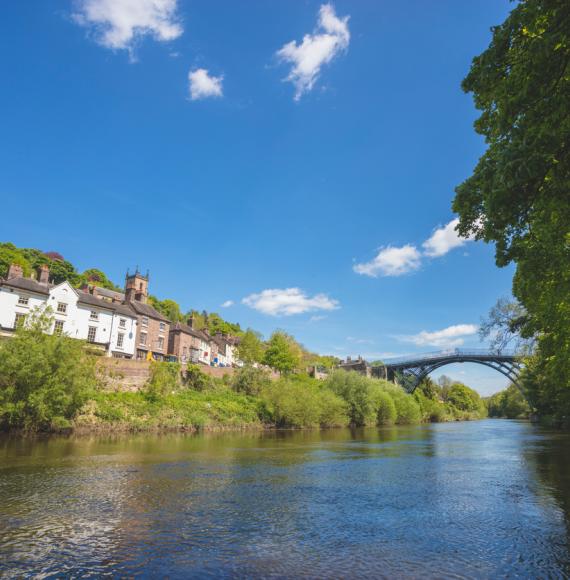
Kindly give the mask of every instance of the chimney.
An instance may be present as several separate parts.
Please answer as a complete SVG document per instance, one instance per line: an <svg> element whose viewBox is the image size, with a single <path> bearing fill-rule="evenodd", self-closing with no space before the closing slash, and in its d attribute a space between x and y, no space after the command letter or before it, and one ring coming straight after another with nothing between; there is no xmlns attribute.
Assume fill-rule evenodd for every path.
<svg viewBox="0 0 570 580"><path fill-rule="evenodd" d="M192 329L194 329L194 320L193 316L190 316L187 320L187 325Z"/></svg>
<svg viewBox="0 0 570 580"><path fill-rule="evenodd" d="M42 264L39 268L39 278L38 282L44 285L48 285L49 281L49 266L45 264Z"/></svg>
<svg viewBox="0 0 570 580"><path fill-rule="evenodd" d="M21 265L13 263L9 267L8 273L7 275L7 279L10 279L23 277L23 269Z"/></svg>

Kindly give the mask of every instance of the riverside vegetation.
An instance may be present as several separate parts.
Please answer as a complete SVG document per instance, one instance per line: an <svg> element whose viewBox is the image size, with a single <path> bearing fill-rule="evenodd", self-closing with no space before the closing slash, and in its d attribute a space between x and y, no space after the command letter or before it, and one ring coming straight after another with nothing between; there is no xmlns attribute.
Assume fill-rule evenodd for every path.
<svg viewBox="0 0 570 580"><path fill-rule="evenodd" d="M13 339L0 344L0 427L4 430L48 431L71 429L77 430L228 429L275 427L284 428L302 428L407 424L431 421L464 420L481 418L487 415L485 403L475 391L460 383L450 383L440 387L428 379L411 396L392 383L342 371L334 371L326 381L319 381L299 372L283 371L279 380L271 380L267 371L247 365L232 375L220 379L205 375L196 364L184 368L178 363L152 363L150 379L140 392L111 392L104 389L98 377L94 357L88 353L82 341L45 333L51 322L47 313L35 317L27 328L18 328ZM283 361L283 352L274 347L272 355Z"/></svg>

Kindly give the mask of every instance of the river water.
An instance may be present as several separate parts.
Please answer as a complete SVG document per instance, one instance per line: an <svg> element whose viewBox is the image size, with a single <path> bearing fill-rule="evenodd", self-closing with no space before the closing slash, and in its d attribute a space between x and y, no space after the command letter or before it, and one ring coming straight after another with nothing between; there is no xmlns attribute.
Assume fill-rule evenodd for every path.
<svg viewBox="0 0 570 580"><path fill-rule="evenodd" d="M488 420L484 421L380 429L193 435L173 434L112 437L54 437L40 440L0 439L0 576L135 576L182 578L200 577L372 577L425 578L570 577L570 436L541 430L525 422Z"/></svg>

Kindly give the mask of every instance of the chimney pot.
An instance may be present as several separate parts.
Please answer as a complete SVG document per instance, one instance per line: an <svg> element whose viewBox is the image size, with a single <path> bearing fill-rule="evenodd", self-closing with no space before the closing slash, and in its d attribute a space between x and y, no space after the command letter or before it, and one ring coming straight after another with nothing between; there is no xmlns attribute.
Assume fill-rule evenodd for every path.
<svg viewBox="0 0 570 580"><path fill-rule="evenodd" d="M8 273L7 275L7 279L11 279L16 278L23 277L23 269L21 265L13 263L9 267Z"/></svg>
<svg viewBox="0 0 570 580"><path fill-rule="evenodd" d="M49 282L49 266L45 264L44 264L39 267L39 283L42 284L47 285Z"/></svg>

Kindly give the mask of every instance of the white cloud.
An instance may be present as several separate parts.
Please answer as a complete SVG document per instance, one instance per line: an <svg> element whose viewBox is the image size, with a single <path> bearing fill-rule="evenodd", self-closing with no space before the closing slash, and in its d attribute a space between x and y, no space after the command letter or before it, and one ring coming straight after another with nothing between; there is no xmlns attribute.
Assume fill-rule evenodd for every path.
<svg viewBox="0 0 570 580"><path fill-rule="evenodd" d="M289 288L287 289L266 289L259 293L249 295L242 300L242 303L260 312L274 316L300 314L305 312L323 310L327 311L339 308L339 303L325 294L317 294L312 297L307 296L300 288Z"/></svg>
<svg viewBox="0 0 570 580"><path fill-rule="evenodd" d="M348 48L350 37L348 26L349 15L339 19L335 13L334 7L330 4L325 4L320 6L318 24L313 34L306 34L298 45L294 40L284 45L276 54L279 59L292 64L292 68L286 79L295 85L295 100L299 100L303 94L311 90L319 76L322 66L329 63L340 53Z"/></svg>
<svg viewBox="0 0 570 580"><path fill-rule="evenodd" d="M148 35L159 41L166 42L177 38L184 32L176 14L177 8L177 0L77 0L76 4L77 8L73 16L74 20L81 25L93 30L98 43L107 48L116 50L125 48L132 55L135 44L142 37Z"/></svg>
<svg viewBox="0 0 570 580"><path fill-rule="evenodd" d="M357 273L372 277L383 276L399 276L419 268L421 263L420 253L415 246L409 244L401 247L395 247L389 246L380 250L374 259L368 262L355 264L353 270Z"/></svg>
<svg viewBox="0 0 570 580"><path fill-rule="evenodd" d="M444 226L435 229L431 237L422 244L424 250L424 254L429 257L439 257L444 255L454 248L462 246L469 240L465 238L460 237L455 229L459 222L459 219L454 219Z"/></svg>
<svg viewBox="0 0 570 580"><path fill-rule="evenodd" d="M453 325L441 330L431 332L423 331L415 335L397 336L398 340L405 342L413 343L418 346L433 346L443 348L450 348L460 346L464 343L465 337L475 335L478 330L478 326L471 324L460 324Z"/></svg>
<svg viewBox="0 0 570 580"><path fill-rule="evenodd" d="M190 71L188 75L190 96L191 100L197 100L212 97L223 97L222 86L223 76L216 77L208 75L208 70L200 68L193 71Z"/></svg>
<svg viewBox="0 0 570 580"><path fill-rule="evenodd" d="M234 301L232 300L227 300L221 304L222 309L223 308L227 308L230 307L234 305Z"/></svg>

